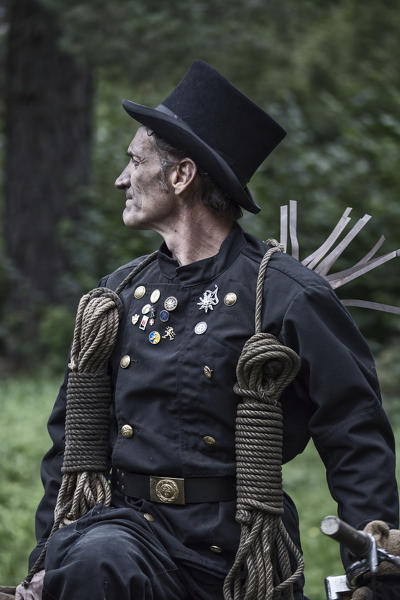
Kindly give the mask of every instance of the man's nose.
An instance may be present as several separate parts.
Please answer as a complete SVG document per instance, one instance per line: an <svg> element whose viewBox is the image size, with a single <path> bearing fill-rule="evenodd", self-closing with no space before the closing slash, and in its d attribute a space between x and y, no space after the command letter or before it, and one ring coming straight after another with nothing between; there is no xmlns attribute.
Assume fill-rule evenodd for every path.
<svg viewBox="0 0 400 600"><path fill-rule="evenodd" d="M115 186L120 189L124 189L130 186L130 178L126 168L122 172L115 181Z"/></svg>

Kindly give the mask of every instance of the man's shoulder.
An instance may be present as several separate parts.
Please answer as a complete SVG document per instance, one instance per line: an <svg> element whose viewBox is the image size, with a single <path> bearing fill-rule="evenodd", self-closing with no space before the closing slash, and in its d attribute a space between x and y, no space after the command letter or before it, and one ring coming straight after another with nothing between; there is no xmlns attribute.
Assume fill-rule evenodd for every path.
<svg viewBox="0 0 400 600"><path fill-rule="evenodd" d="M150 255L143 255L132 260L127 263L120 266L116 270L102 278L99 285L102 286L107 287L111 289L115 289L128 274L143 261Z"/></svg>
<svg viewBox="0 0 400 600"><path fill-rule="evenodd" d="M328 281L315 272L311 270L296 259L284 252L275 252L272 256L267 266L266 279L269 285L290 288L297 291L306 288L317 286L322 286L330 289ZM247 243L243 248L242 254L252 263L254 268L258 270L262 259L265 254L272 246L265 242L263 242L248 234L246 234Z"/></svg>
<svg viewBox="0 0 400 600"><path fill-rule="evenodd" d="M290 308L297 306L298 302L303 306L310 302L314 305L320 302L332 309L338 307L340 303L328 281L291 256L283 252L275 252L268 263L264 279L263 310L264 320L263 325L264 329L279 335L284 318ZM242 260L246 261L242 268L248 279L248 273L252 272L254 277L257 277L262 258L271 246L252 237L242 250Z"/></svg>

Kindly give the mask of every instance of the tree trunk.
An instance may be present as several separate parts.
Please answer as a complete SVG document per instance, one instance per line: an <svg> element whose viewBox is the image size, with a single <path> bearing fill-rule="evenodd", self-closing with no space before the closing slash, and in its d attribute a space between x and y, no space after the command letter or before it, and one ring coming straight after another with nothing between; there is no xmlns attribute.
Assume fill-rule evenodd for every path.
<svg viewBox="0 0 400 600"><path fill-rule="evenodd" d="M7 63L6 108L6 160L4 225L6 258L10 281L6 314L21 312L13 321L19 323L20 334L35 335L36 326L29 307L67 301L79 293L76 286L64 276L78 260L74 256L74 239L79 231L81 209L89 176L91 133L91 119L93 92L91 74L77 63L76 59L59 47L60 32L55 15L43 7L38 0L14 0L10 3Z"/></svg>

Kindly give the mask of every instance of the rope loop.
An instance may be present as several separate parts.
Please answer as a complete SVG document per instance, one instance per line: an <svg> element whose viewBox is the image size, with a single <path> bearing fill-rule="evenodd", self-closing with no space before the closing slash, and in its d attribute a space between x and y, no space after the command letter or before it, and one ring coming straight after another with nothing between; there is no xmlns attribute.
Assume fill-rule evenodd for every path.
<svg viewBox="0 0 400 600"><path fill-rule="evenodd" d="M284 346L273 334L261 332L261 317L264 282L266 267L273 254L282 250L277 242L269 240L271 247L261 261L257 282L255 320L255 334L245 343L237 365L237 381L233 389L241 398L237 408L235 435L237 500L236 507L236 520L241 526L240 542L233 565L225 580L223 590L225 600L273 600L283 593L285 598L292 598L292 583L302 574L303 566L301 554L289 537L281 521L283 509L282 469L283 426L280 399L282 392L295 379L300 367L300 358L293 350ZM296 572L292 573L290 555L297 564ZM247 575L243 581L243 571Z"/></svg>
<svg viewBox="0 0 400 600"><path fill-rule="evenodd" d="M133 268L114 291L105 287L95 288L83 296L78 305L69 366L70 371L68 377L65 428L65 448L62 469L63 474L54 512L54 521L50 534L40 555L25 580L25 586L29 585L34 574L39 571L44 561L49 541L57 529L78 519L99 502L109 507L111 500L111 492L107 477L110 465L109 448L110 408L112 399L111 382L107 373L109 360L114 347L119 325L123 312L123 305L120 294L136 275L155 259L158 253L154 252Z"/></svg>

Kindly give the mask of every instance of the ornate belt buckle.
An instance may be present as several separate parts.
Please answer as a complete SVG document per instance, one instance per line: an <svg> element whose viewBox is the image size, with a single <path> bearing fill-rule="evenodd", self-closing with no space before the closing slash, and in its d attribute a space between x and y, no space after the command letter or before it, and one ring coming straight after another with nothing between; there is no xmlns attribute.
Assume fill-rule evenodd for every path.
<svg viewBox="0 0 400 600"><path fill-rule="evenodd" d="M184 487L184 478L179 478L150 476L150 500L159 503L181 504L181 505L185 504Z"/></svg>

